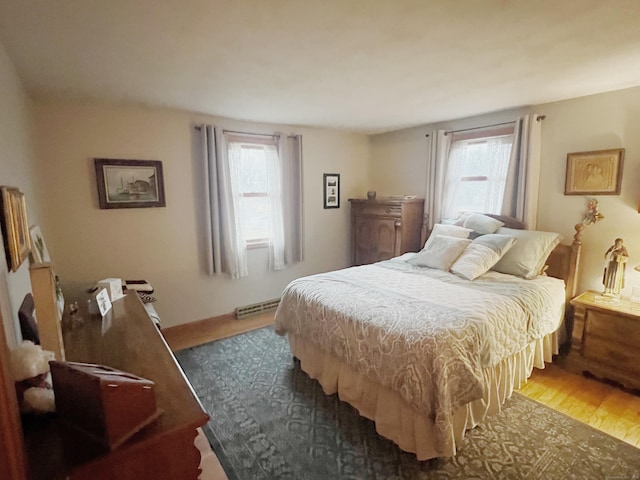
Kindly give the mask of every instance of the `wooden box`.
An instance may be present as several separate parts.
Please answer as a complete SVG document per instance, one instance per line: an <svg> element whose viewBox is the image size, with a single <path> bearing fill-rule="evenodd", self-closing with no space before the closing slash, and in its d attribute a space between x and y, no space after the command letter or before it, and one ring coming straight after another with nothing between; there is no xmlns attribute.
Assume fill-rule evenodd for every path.
<svg viewBox="0 0 640 480"><path fill-rule="evenodd" d="M84 363L51 361L50 365L58 417L64 423L70 425L109 450L115 449L138 431L156 419L162 412L156 408L154 382L143 378L102 365Z"/></svg>

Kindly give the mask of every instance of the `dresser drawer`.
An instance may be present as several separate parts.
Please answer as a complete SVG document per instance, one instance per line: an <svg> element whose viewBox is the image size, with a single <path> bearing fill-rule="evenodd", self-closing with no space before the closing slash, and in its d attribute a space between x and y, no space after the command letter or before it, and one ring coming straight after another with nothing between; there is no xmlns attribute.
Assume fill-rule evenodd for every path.
<svg viewBox="0 0 640 480"><path fill-rule="evenodd" d="M583 349L583 354L584 358L597 361L622 371L633 372L640 375L640 352L633 348L595 336L589 336L585 338Z"/></svg>
<svg viewBox="0 0 640 480"><path fill-rule="evenodd" d="M588 310L585 327L587 337L592 335L607 339L613 342L618 342L629 347L639 349L640 347L640 320L616 314L608 313L592 310Z"/></svg>
<svg viewBox="0 0 640 480"><path fill-rule="evenodd" d="M402 213L402 205L387 205L373 204L371 205L361 204L352 210L355 215L387 216L400 217Z"/></svg>

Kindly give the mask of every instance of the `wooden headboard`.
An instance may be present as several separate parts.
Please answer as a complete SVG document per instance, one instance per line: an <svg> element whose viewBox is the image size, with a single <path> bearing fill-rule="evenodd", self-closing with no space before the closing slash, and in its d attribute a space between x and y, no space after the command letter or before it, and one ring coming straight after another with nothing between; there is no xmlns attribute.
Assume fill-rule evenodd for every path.
<svg viewBox="0 0 640 480"><path fill-rule="evenodd" d="M565 280L566 288L566 305L569 306L569 301L576 295L582 244L581 239L581 235L584 228L584 224L576 224L574 228L576 232L570 245L560 244L553 250L547 260L548 269L547 270L547 275Z"/></svg>
<svg viewBox="0 0 640 480"><path fill-rule="evenodd" d="M556 246L549 256L546 263L547 267L546 274L553 277L561 279L565 282L565 297L567 309L570 307L569 301L576 295L582 244L581 239L582 232L585 226L581 223L574 226L576 232L570 245L560 244ZM526 227L524 223L512 217L494 214L484 214L499 220L504 223L504 227L516 229L525 229ZM423 245L429 233L425 224L423 227Z"/></svg>

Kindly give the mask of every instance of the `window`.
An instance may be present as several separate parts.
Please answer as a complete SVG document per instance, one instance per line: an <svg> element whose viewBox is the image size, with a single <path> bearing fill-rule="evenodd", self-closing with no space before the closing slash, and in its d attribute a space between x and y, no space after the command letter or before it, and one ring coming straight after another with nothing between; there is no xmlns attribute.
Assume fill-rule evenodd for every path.
<svg viewBox="0 0 640 480"><path fill-rule="evenodd" d="M266 246L273 237L274 217L281 217L274 209L280 204L280 186L276 144L270 140L232 140L228 144L232 188L234 196L238 199L238 224L242 231L241 234L249 247Z"/></svg>
<svg viewBox="0 0 640 480"><path fill-rule="evenodd" d="M233 279L245 277L249 274L247 262L247 246L263 246L267 248L268 270L281 270L302 260L303 256L302 225L302 137L298 135L270 135L225 131L210 125L200 126L203 158L206 165L207 183L207 261L209 274L229 274Z"/></svg>
<svg viewBox="0 0 640 480"><path fill-rule="evenodd" d="M513 142L512 128L510 133L501 133L496 135L471 138L462 136L452 138L445 182L443 209L443 218L456 218L466 212L500 213L502 208Z"/></svg>

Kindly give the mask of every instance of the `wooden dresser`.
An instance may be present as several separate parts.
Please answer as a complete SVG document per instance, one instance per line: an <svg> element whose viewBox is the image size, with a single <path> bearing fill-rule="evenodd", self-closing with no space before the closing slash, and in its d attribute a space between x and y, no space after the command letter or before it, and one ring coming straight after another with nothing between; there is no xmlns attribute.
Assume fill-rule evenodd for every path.
<svg viewBox="0 0 640 480"><path fill-rule="evenodd" d="M77 479L160 480L197 479L199 472L200 453L194 445L198 427L205 424L208 418L181 369L159 331L150 318L137 295L132 293L113 303L113 308L103 319L98 315L89 316L81 307L79 314L82 320L65 318L63 325L63 334L67 360L102 364L155 381L156 405L165 412L155 421L141 430L115 450L105 453L94 447L80 434L63 426L52 416L39 418L35 417L24 419L25 443L31 480Z"/></svg>
<svg viewBox="0 0 640 480"><path fill-rule="evenodd" d="M588 372L596 377L615 381L628 388L640 389L640 304L630 302L628 299L621 299L620 303L606 303L597 300L601 293L588 291L571 300L575 310L571 349L565 361L567 368L578 373Z"/></svg>
<svg viewBox="0 0 640 480"><path fill-rule="evenodd" d="M422 247L422 232L424 208L424 199L420 198L388 197L373 199L349 199L351 206L352 256L352 265L362 265L384 260L397 256L410 251L419 251Z"/></svg>

